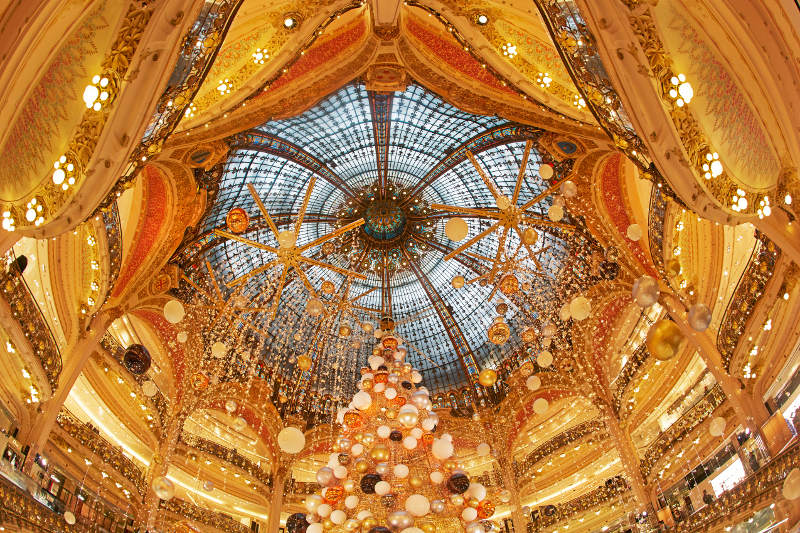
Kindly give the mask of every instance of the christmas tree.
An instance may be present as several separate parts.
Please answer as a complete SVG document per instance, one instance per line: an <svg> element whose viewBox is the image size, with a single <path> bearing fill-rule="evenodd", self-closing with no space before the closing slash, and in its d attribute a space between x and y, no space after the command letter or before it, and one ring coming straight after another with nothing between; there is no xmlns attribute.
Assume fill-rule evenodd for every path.
<svg viewBox="0 0 800 533"><path fill-rule="evenodd" d="M453 438L448 434L437 431L439 419L433 408L427 389L421 385L422 377L405 359L407 351L396 336L390 333L384 335L363 369L358 389L348 407L337 414L337 422L341 427L327 464L315 474L321 490L305 499L306 513L295 513L286 521L289 533L310 533L360 531L364 533L457 531L462 530L472 533L484 533L482 521L492 516L495 506L486 499L486 488L478 483L472 483L454 457Z"/></svg>

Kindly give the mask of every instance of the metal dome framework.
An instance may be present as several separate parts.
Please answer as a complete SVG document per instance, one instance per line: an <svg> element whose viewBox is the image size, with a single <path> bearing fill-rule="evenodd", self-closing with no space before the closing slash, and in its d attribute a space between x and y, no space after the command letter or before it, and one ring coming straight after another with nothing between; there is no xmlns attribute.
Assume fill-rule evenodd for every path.
<svg viewBox="0 0 800 533"><path fill-rule="evenodd" d="M303 274L317 290L325 280L332 282L337 292L320 296L326 301L337 298L346 285L351 294L364 294L346 317L325 315L323 324L304 315L309 292L299 275L285 279L276 319L260 318L269 336L259 354L266 366L297 375L319 392L345 394L368 353L358 335L366 336L352 319L376 323L381 315L391 314L397 322L397 333L409 343L409 360L424 373L426 384L434 391L453 389L472 381L481 367L498 367L508 353L521 345L517 333L534 318L554 310L539 304L555 294L553 283L569 251L562 229L543 227L534 248L538 261L524 260L542 274L528 290L526 313L486 283L473 283L456 290L451 283L454 277L477 278L492 267L479 257L494 257L501 241L500 232L493 232L450 260L444 258L460 245L446 238L444 223L457 213L438 212L426 206L437 204L496 210L496 200L469 158L473 155L501 193L512 196L521 175L517 195L521 204L542 195L544 199L529 206L529 215L544 218L552 199L542 194L561 177L558 172L546 183L537 172L542 161L553 161L537 142L543 131L495 117L475 115L457 109L419 85L410 85L404 92L378 93L367 91L361 83L351 83L296 117L273 121L230 138L231 153L223 165L216 198L201 224L201 238L194 243L223 281L230 282L274 260L274 253L214 234L214 230L225 229L225 215L235 207L243 208L251 218L250 228L240 236L277 249L278 244L248 188L252 187L279 230L292 228L305 199L305 218L297 233L297 246L312 242L353 220L355 212L366 213L376 200L389 202L388 212L408 218L398 227L385 219L393 234L382 236L362 226L341 236L334 247L319 245L309 248L308 255L342 269L364 272L366 279L356 279L309 264ZM242 293L253 299L251 305L264 305L275 291L264 291L265 284L275 283L280 273L268 269L248 279ZM490 343L485 332L496 316L496 303L507 302L506 319L513 332L508 342L500 347ZM471 236L488 229L493 221L489 216L465 215ZM328 368L328 372L298 372L294 359L305 352L313 357L315 368ZM519 238L513 232L502 238L506 250L519 249ZM339 336L339 326L349 321L355 334L346 340ZM524 173L520 173L527 141L533 141ZM317 183L306 200L305 193L313 176ZM363 269L370 261L379 268Z"/></svg>

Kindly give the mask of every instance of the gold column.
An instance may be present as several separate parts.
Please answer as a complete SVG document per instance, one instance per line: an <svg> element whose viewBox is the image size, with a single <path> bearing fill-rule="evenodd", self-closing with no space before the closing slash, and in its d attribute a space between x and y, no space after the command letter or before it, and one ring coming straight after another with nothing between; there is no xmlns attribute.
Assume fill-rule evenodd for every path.
<svg viewBox="0 0 800 533"><path fill-rule="evenodd" d="M171 414L164 437L160 442L145 476L145 495L139 520L147 525L147 530L153 530L160 501L152 488L153 480L161 476L166 476L169 467L171 456L177 443L182 430L185 417L180 410L180 406L176 406L175 411Z"/></svg>
<svg viewBox="0 0 800 533"><path fill-rule="evenodd" d="M267 531L270 532L277 532L280 526L280 519L284 498L284 492L285 484L291 473L291 458L282 452L280 452L275 468L273 480Z"/></svg>

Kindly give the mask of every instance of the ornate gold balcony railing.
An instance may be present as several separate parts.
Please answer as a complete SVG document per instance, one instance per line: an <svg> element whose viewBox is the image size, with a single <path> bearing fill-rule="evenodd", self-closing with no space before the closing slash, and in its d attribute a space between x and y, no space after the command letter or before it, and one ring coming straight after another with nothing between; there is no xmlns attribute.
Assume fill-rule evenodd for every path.
<svg viewBox="0 0 800 533"><path fill-rule="evenodd" d="M628 386L649 357L649 352L643 342L631 355L631 357L627 360L615 382L615 387L612 393L613 406L617 413L620 413L622 398Z"/></svg>
<svg viewBox="0 0 800 533"><path fill-rule="evenodd" d="M195 435L190 435L182 434L180 438L183 444L189 447L216 457L244 471L267 487L272 487L272 478L270 474L258 466L255 462L240 454L235 450Z"/></svg>
<svg viewBox="0 0 800 533"><path fill-rule="evenodd" d="M250 529L232 517L201 508L185 501L174 498L168 501L160 500L159 506L166 511L177 514L193 521L198 522L228 533L249 533Z"/></svg>
<svg viewBox="0 0 800 533"><path fill-rule="evenodd" d="M561 433L539 446L526 456L525 459L514 467L515 475L518 481L529 474L530 470L541 460L555 453L559 450L568 445L579 440L588 435L605 430L605 424L600 420L590 420Z"/></svg>
<svg viewBox="0 0 800 533"><path fill-rule="evenodd" d="M14 268L8 269L16 259L12 250L4 256L4 264L0 273L0 291L10 306L13 316L19 323L26 337L29 341L33 352L38 358L52 390L56 389L62 368L61 354L54 336L49 326L22 275L14 272Z"/></svg>
<svg viewBox="0 0 800 533"><path fill-rule="evenodd" d="M666 275L665 268L663 243L664 235L664 226L667 207L667 197L663 194L662 187L654 186L651 189L650 203L648 217L648 237L650 253L653 262L658 272L662 275Z"/></svg>
<svg viewBox="0 0 800 533"><path fill-rule="evenodd" d="M749 261L742 274L724 314L717 338L717 345L726 371L731 372L731 363L740 338L744 337L741 332L764 293L767 285L774 273L776 263L781 253L779 248L762 234L757 232L757 244L752 253Z"/></svg>
<svg viewBox="0 0 800 533"><path fill-rule="evenodd" d="M69 412L63 410L58 414L57 424L64 432L76 440L84 447L92 452L111 468L133 483L140 495L144 495L146 490L144 471L130 459L124 455L121 449L113 445L106 440L92 427L83 423ZM63 447L68 444L64 441L59 442L60 437L55 433L50 439Z"/></svg>
<svg viewBox="0 0 800 533"><path fill-rule="evenodd" d="M106 233L106 238L109 257L109 283L113 283L117 278L119 274L122 260L122 237L118 206L116 201L113 201L108 208L102 211L102 218Z"/></svg>
<svg viewBox="0 0 800 533"><path fill-rule="evenodd" d="M715 409L725 401L725 396L721 386L717 384L701 399L665 431L661 433L653 443L649 446L640 462L640 466L643 476L647 479L650 475L654 466L667 450L671 449L677 441L687 435L713 413Z"/></svg>
<svg viewBox="0 0 800 533"><path fill-rule="evenodd" d="M67 525L64 521L62 515L58 514L37 501L27 492L12 484L4 478L0 476L0 525L6 528L10 526L22 531L32 531L54 533L61 533L72 532L81 533L93 531L79 523L72 526Z"/></svg>
<svg viewBox="0 0 800 533"><path fill-rule="evenodd" d="M699 510L677 525L677 532L711 531L719 529L733 521L740 512L752 512L775 502L779 499L784 480L791 470L800 466L800 444L795 444L717 499Z"/></svg>
<svg viewBox="0 0 800 533"><path fill-rule="evenodd" d="M533 511L532 520L534 526L540 528L550 528L554 525L580 513L589 510L612 500L617 500L630 492L630 488L622 477L616 477L608 479L605 485L570 501L555 506L551 505L542 507Z"/></svg>

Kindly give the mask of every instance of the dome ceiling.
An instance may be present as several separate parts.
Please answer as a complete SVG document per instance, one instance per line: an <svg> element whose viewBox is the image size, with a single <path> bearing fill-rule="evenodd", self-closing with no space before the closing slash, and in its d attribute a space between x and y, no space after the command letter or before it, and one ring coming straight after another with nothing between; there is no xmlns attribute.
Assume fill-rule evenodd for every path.
<svg viewBox="0 0 800 533"><path fill-rule="evenodd" d="M397 323L397 333L407 340L412 364L422 370L428 388L444 391L465 384L474 367L498 367L506 354L520 345L518 334L527 325L518 308L521 296L509 299L483 281L455 289L452 280L459 275L469 280L487 273L497 252L502 231L494 231L448 261L444 256L468 240L453 242L445 235L445 224L453 215L431 207L438 204L497 210L495 198L469 158L470 153L501 194L512 198L528 140L532 142L518 194L519 205L542 196L526 213L544 220L552 199L543 193L559 176L544 181L538 172L542 163L557 163L537 142L544 131L490 116L480 116L461 111L417 84L409 85L404 92L375 93L358 83L351 83L297 117L272 121L229 138L230 154L215 176L217 193L201 225L202 237L184 250L182 262L190 276L212 293L207 274L212 271L224 297L239 302L238 329L261 332L261 340L250 343L266 368L278 368L289 376L299 355L308 354L323 371L314 373L314 389L339 394L346 390L366 358L371 343L362 342L373 334L359 327L365 321L377 326L381 316L392 316ZM567 255L566 232L544 225L531 249L537 260L520 253L519 235L512 231L503 240L504 255L517 253L525 289L529 317L553 310L553 283ZM288 273L279 292L281 267L274 268L275 253L256 247L281 248L260 212L256 196L281 231L293 228L306 198L305 216L296 237L299 248L313 242L302 254L319 263L302 263L299 267L326 307L320 318L307 314L308 288L299 275ZM225 218L236 208L243 209L250 218L249 228L236 240L213 232L228 229ZM497 304L511 327L511 340L500 347L488 342L487 329L498 315ZM481 215L465 215L470 237L489 228L494 221ZM363 218L364 224L323 243L325 235ZM275 293L281 294L274 321L268 311ZM354 331L348 336L340 335L342 325Z"/></svg>

